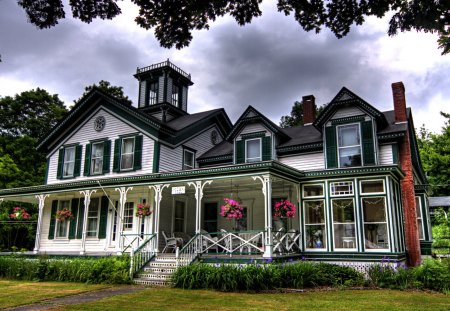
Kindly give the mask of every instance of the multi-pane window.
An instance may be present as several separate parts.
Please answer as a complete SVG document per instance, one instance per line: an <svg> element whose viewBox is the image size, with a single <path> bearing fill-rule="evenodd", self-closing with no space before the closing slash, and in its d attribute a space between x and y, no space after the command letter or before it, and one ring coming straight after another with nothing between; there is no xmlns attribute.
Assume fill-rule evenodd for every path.
<svg viewBox="0 0 450 311"><path fill-rule="evenodd" d="M183 155L183 170L187 170L194 169L195 167L195 153L189 150L185 149L184 148Z"/></svg>
<svg viewBox="0 0 450 311"><path fill-rule="evenodd" d="M149 84L149 105L153 105L157 103L158 89L158 82L153 82Z"/></svg>
<svg viewBox="0 0 450 311"><path fill-rule="evenodd" d="M185 225L184 227L185 221L185 202L176 200L175 202L174 215L174 232L185 232Z"/></svg>
<svg viewBox="0 0 450 311"><path fill-rule="evenodd" d="M69 229L70 221L68 220L64 220L66 221L56 221L56 226L55 231L56 229L56 235L55 233L56 238L67 238ZM64 208L71 209L70 206L70 200L64 200L58 202L58 208L59 210L63 210Z"/></svg>
<svg viewBox="0 0 450 311"><path fill-rule="evenodd" d="M124 208L123 226L123 230L130 231L128 230L132 230L133 225L133 221L134 203L132 202L126 202Z"/></svg>
<svg viewBox="0 0 450 311"><path fill-rule="evenodd" d="M173 84L172 89L172 96L171 94L172 103L173 105L178 107L179 101L179 87L177 85Z"/></svg>
<svg viewBox="0 0 450 311"><path fill-rule="evenodd" d="M349 181L346 181L342 182L332 182L330 183L331 193L332 196L338 196L349 195L353 195L354 191L353 186L353 182Z"/></svg>
<svg viewBox="0 0 450 311"><path fill-rule="evenodd" d="M303 207L305 226L305 244L307 249L325 250L327 245L326 223L325 202L323 198L324 192L322 184L316 184L312 185L303 185ZM323 197L321 199L316 197Z"/></svg>
<svg viewBox="0 0 450 311"><path fill-rule="evenodd" d="M132 138L124 138L122 141L121 159L120 164L120 169L123 170L133 169L134 149L135 145L135 141L134 137L130 137Z"/></svg>
<svg viewBox="0 0 450 311"><path fill-rule="evenodd" d="M70 177L74 176L75 158L75 146L71 146L73 147L66 147L64 150L64 156L63 173L63 177Z"/></svg>
<svg viewBox="0 0 450 311"><path fill-rule="evenodd" d="M261 161L261 141L260 137L255 139L249 139L245 141L245 153L246 159L245 157L245 162L254 162Z"/></svg>
<svg viewBox="0 0 450 311"><path fill-rule="evenodd" d="M363 180L360 182L361 194L369 194L384 193L384 181L382 180Z"/></svg>
<svg viewBox="0 0 450 311"><path fill-rule="evenodd" d="M361 166L362 163L361 158L361 144L359 124L352 124L348 125L342 125L337 127L337 131L338 139L339 167L348 167Z"/></svg>
<svg viewBox="0 0 450 311"><path fill-rule="evenodd" d="M386 200L384 196L382 197L367 197L361 199L362 203L363 217L364 238L365 250L389 249L388 237Z"/></svg>
<svg viewBox="0 0 450 311"><path fill-rule="evenodd" d="M99 198L92 198L90 202L88 211L87 220L87 229L86 236L89 238L94 238L98 236L99 219L100 211L100 202Z"/></svg>
<svg viewBox="0 0 450 311"><path fill-rule="evenodd" d="M356 238L355 215L354 202L353 198L343 198L341 199L331 199L332 206L334 241L334 249L356 249Z"/></svg>
<svg viewBox="0 0 450 311"><path fill-rule="evenodd" d="M415 199L416 207L417 225L419 233L419 239L422 240L424 239L424 234L423 221L421 205L421 201L419 196L416 196Z"/></svg>
<svg viewBox="0 0 450 311"><path fill-rule="evenodd" d="M94 143L92 144L91 165L91 172L90 172L92 175L97 174L102 174L103 170L103 166L104 148L104 142L97 142L99 143Z"/></svg>

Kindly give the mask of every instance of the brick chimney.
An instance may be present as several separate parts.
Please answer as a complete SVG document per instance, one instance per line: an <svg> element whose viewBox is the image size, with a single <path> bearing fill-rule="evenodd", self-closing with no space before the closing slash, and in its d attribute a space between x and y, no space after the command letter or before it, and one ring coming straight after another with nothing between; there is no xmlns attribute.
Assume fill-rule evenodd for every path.
<svg viewBox="0 0 450 311"><path fill-rule="evenodd" d="M303 120L304 125L309 125L313 123L315 119L316 106L315 103L315 97L312 95L306 95L308 96L303 96L302 100L303 104Z"/></svg>
<svg viewBox="0 0 450 311"><path fill-rule="evenodd" d="M392 83L393 100L394 104L395 122L396 123L407 122L406 103L405 90L404 86L402 82L401 82Z"/></svg>
<svg viewBox="0 0 450 311"><path fill-rule="evenodd" d="M399 141L399 155L401 168L405 175L405 176L401 182L401 192L404 215L405 229L405 235L407 255L408 264L411 266L416 266L420 265L421 257L420 243L418 230L416 208L412 158L410 143L410 137L411 134L407 125L405 135L401 141ZM405 89L402 82L392 83L393 100L394 104L395 123L407 123Z"/></svg>

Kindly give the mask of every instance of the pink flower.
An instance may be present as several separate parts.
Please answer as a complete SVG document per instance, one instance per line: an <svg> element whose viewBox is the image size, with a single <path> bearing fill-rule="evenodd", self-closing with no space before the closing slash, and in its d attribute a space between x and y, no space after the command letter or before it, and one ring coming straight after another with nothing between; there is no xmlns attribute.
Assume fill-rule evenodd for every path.
<svg viewBox="0 0 450 311"><path fill-rule="evenodd" d="M274 208L274 213L273 217L287 217L291 218L295 217L296 209L295 205L288 200L281 199L281 200L275 203Z"/></svg>
<svg viewBox="0 0 450 311"><path fill-rule="evenodd" d="M227 198L224 198L224 200L225 204L221 206L221 208L220 215L228 219L239 219L243 217L243 208L240 204L240 203L235 200Z"/></svg>

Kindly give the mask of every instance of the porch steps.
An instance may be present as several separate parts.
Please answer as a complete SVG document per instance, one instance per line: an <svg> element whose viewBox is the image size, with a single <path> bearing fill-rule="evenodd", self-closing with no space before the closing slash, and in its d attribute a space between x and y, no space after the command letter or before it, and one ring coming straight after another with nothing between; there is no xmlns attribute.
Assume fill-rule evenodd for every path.
<svg viewBox="0 0 450 311"><path fill-rule="evenodd" d="M170 286L170 278L172 274L176 269L176 261L175 254L159 254L150 262L146 265L133 281L136 284L156 286Z"/></svg>

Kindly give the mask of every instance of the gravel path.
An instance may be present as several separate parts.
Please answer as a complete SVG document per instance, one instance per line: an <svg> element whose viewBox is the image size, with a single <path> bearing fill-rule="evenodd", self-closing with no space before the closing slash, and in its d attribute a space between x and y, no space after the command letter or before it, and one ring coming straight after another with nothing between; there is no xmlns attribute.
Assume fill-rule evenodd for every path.
<svg viewBox="0 0 450 311"><path fill-rule="evenodd" d="M51 299L42 301L38 303L11 308L5 310L23 311L27 311L48 310L52 308L59 307L66 305L70 305L89 302L99 300L106 297L131 293L145 289L145 287L133 286L122 286L118 287L114 287L106 289L88 292L64 297Z"/></svg>

